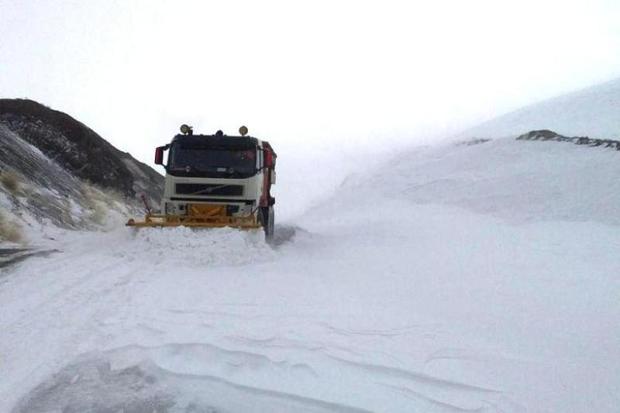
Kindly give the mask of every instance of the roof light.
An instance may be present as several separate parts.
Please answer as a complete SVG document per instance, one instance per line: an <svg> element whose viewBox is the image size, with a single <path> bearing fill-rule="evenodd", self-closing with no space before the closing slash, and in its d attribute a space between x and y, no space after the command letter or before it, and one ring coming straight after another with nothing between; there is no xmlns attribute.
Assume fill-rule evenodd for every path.
<svg viewBox="0 0 620 413"><path fill-rule="evenodd" d="M248 131L248 128L246 126L242 126L239 128L239 132L241 136L243 136L247 135Z"/></svg>
<svg viewBox="0 0 620 413"><path fill-rule="evenodd" d="M185 135L192 135L193 133L193 129L192 127L187 125L188 124L182 124L180 128L181 133Z"/></svg>

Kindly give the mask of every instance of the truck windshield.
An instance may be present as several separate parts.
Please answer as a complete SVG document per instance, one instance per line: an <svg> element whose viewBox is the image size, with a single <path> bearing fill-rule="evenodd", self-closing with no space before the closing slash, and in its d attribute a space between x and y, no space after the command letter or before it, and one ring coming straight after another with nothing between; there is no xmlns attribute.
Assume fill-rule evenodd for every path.
<svg viewBox="0 0 620 413"><path fill-rule="evenodd" d="M173 144L170 152L168 164L168 172L174 175L193 176L218 177L243 178L253 176L256 172L256 149L238 150L234 150L222 148L208 148Z"/></svg>

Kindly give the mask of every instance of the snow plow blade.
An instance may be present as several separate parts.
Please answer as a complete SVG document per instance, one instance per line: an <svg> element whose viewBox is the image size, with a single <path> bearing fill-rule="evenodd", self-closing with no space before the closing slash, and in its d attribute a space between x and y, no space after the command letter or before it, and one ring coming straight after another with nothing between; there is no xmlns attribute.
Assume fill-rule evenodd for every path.
<svg viewBox="0 0 620 413"><path fill-rule="evenodd" d="M255 214L243 216L234 216L227 214L227 205L218 204L214 205L210 204L189 204L187 208L187 214L182 215L160 214L155 214L147 213L143 222L130 219L125 226L138 227L174 227L178 226L197 227L211 228L224 227L229 227L245 229L256 229L261 227Z"/></svg>

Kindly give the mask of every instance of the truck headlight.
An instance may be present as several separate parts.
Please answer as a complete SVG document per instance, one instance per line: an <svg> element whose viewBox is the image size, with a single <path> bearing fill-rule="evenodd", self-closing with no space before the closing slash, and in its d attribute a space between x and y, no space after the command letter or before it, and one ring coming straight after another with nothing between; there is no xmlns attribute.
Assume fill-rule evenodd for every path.
<svg viewBox="0 0 620 413"><path fill-rule="evenodd" d="M173 203L166 203L165 206L165 214L168 215L176 215L177 213L177 209L175 204Z"/></svg>

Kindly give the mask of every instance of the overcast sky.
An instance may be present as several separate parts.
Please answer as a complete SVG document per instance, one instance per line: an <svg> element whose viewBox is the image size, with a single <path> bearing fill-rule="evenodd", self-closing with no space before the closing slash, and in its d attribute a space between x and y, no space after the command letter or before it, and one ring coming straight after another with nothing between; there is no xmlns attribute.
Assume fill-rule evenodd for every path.
<svg viewBox="0 0 620 413"><path fill-rule="evenodd" d="M278 148L325 148L328 144L341 150L354 146L367 147L370 142L402 143L449 133L528 103L620 76L620 1L469 0L387 1L127 1L62 1L0 0L0 97L28 97L68 113L87 124L118 147L151 164L153 146L167 142L184 121L194 126L197 132L214 132L217 128L232 134L244 123L255 136L267 138Z"/></svg>

